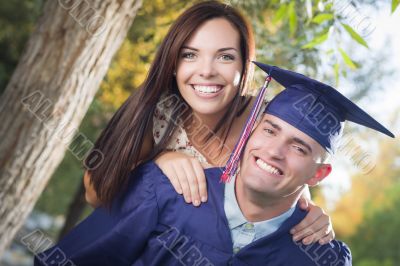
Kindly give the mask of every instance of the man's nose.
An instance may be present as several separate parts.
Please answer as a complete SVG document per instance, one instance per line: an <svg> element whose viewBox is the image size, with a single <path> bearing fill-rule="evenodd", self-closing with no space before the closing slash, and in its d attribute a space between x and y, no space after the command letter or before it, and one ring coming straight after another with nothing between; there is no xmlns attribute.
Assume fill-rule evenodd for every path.
<svg viewBox="0 0 400 266"><path fill-rule="evenodd" d="M283 160L285 157L287 150L287 148L285 144L282 140L276 139L275 140L270 142L268 146L265 147L265 153L273 159L278 160Z"/></svg>

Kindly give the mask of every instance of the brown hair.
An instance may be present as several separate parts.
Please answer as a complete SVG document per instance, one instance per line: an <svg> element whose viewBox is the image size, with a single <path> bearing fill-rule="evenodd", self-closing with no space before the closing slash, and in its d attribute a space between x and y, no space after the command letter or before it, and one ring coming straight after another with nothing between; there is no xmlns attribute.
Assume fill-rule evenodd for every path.
<svg viewBox="0 0 400 266"><path fill-rule="evenodd" d="M215 1L204 1L196 4L184 11L170 28L159 48L145 80L137 92L132 94L116 112L97 140L93 149L102 153L103 161L97 167L93 167L93 161L96 154L92 152L87 157L84 162L91 174L91 180L99 198L104 205L109 205L113 199L127 184L130 171L138 162L145 132L151 124L156 105L162 93L174 94L181 98L173 73L176 68L181 48L195 30L203 23L214 18L225 18L237 29L240 35L240 45L243 64L242 77L239 85L240 91L244 92L250 78L249 69L252 69L249 62L254 56L254 41L251 28L245 19L231 6ZM213 132L222 132L226 139L228 133L236 116L244 110L244 106L249 100L238 94L232 101L227 111L215 128ZM145 159L150 159L163 150L175 126L170 122L166 133L150 155Z"/></svg>

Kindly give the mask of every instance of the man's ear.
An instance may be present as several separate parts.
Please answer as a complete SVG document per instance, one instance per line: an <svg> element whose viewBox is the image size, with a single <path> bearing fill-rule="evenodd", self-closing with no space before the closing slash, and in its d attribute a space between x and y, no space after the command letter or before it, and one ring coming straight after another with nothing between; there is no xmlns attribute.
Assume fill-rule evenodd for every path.
<svg viewBox="0 0 400 266"><path fill-rule="evenodd" d="M307 184L312 187L312 186L316 186L321 181L331 173L332 169L332 168L331 164L320 164L314 176L307 181Z"/></svg>

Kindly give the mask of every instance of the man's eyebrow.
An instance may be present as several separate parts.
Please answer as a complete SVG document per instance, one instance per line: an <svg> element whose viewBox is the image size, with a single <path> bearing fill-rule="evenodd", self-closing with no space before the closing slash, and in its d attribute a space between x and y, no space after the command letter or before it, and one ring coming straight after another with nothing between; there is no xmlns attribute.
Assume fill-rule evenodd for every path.
<svg viewBox="0 0 400 266"><path fill-rule="evenodd" d="M312 153L312 149L311 146L301 139L297 137L293 137L292 140L294 142L300 144L308 149L309 152Z"/></svg>
<svg viewBox="0 0 400 266"><path fill-rule="evenodd" d="M274 129L281 130L281 127L278 125L267 119L262 122L267 123L271 125Z"/></svg>
<svg viewBox="0 0 400 266"><path fill-rule="evenodd" d="M229 50L235 50L237 53L238 51L236 48L232 47L226 47L218 49L218 52L221 52ZM182 46L181 49L187 49L197 51L199 51L199 49L193 47L187 46Z"/></svg>

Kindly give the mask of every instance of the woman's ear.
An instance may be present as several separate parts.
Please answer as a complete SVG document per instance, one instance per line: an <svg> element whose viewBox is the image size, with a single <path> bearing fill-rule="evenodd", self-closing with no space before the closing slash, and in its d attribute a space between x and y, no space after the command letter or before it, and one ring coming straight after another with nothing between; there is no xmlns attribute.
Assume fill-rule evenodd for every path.
<svg viewBox="0 0 400 266"><path fill-rule="evenodd" d="M332 172L332 168L331 164L320 164L313 177L308 180L307 183L310 187L315 186Z"/></svg>

